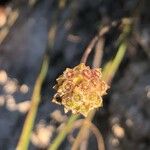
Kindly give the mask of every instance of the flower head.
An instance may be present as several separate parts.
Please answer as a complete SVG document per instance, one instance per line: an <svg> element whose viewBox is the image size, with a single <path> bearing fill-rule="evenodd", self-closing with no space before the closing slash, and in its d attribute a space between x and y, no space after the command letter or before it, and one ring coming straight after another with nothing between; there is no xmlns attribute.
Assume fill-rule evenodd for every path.
<svg viewBox="0 0 150 150"><path fill-rule="evenodd" d="M57 84L53 88L57 90L57 92L54 96L52 101L58 104L60 104L64 105L65 112L69 111L70 110L74 113L80 113L85 116L87 116L90 111L95 108L101 107L102 105L102 96L106 94L106 90L107 90L109 86L107 85L105 81L102 80L102 76L101 69L99 68L90 69L90 67L82 63L77 66L71 69L69 68L66 69L61 76L59 76L57 80Z"/></svg>

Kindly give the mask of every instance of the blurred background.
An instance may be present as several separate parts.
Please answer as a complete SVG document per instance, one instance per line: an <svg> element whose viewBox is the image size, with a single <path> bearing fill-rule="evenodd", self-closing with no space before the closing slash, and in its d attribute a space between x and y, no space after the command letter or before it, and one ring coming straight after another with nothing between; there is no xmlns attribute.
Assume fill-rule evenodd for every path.
<svg viewBox="0 0 150 150"><path fill-rule="evenodd" d="M104 107L97 110L93 122L101 132L104 139L106 150L146 150L150 149L150 15L149 11L150 7L150 1L148 0L66 0L0 0L0 150L14 150L18 142L27 113L31 105L31 98L36 79L39 73L45 52L49 56L50 60L47 76L42 87L41 101L38 110L29 145L29 150L46 150L56 135L56 130L61 129L62 124L66 121L70 113L65 114L63 110L63 106L59 106L51 102L52 97L55 91L51 88L54 86L56 78L61 74L66 67L71 67L78 65L86 47L93 38L99 32L99 28L103 25L111 24L112 21L119 21L124 18L133 19L134 25L132 29L132 33L128 39L128 47L125 56L113 81L107 96L104 97ZM109 32L105 35L105 42L103 51L102 66L117 53L116 42L121 32L120 27L116 26L111 28ZM88 150L97 150L95 137L92 134L89 139L89 143ZM59 150L70 150L70 141L67 137L60 146ZM93 58L93 51L87 63L91 66Z"/></svg>

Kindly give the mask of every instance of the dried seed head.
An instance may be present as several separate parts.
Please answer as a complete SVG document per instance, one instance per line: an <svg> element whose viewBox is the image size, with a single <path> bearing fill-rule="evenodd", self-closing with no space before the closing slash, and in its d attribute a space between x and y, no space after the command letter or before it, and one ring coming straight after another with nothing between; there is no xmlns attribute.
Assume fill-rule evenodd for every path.
<svg viewBox="0 0 150 150"><path fill-rule="evenodd" d="M86 65L82 63L77 66L71 69L67 68L63 73L57 80L57 84L53 87L57 90L57 92L53 98L53 102L64 105L65 112L67 112L70 110L74 113L80 113L85 116L87 116L90 111L95 108L102 107L102 96L106 94L106 90L107 90L109 86L107 85L105 81L102 80L102 76L101 69L97 68L91 69L87 66L84 66Z"/></svg>

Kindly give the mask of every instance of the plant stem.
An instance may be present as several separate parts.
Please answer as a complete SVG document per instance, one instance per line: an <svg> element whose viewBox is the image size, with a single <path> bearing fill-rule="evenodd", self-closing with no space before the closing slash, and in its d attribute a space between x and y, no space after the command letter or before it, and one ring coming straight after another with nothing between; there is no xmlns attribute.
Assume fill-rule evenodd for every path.
<svg viewBox="0 0 150 150"><path fill-rule="evenodd" d="M58 135L48 149L49 150L57 150L60 145L64 139L71 130L73 126L74 121L77 120L78 116L79 115L71 115L71 116L68 121L64 128Z"/></svg>
<svg viewBox="0 0 150 150"><path fill-rule="evenodd" d="M103 55L103 51L105 40L105 38L104 37L100 37L96 45L94 58L92 66L94 68L99 68L100 67Z"/></svg>
<svg viewBox="0 0 150 150"><path fill-rule="evenodd" d="M41 94L40 96L41 90L42 85L47 73L48 68L49 60L48 56L45 56L43 62L40 73L39 74L35 83L35 84L31 100L31 107L27 115L23 128L18 144L16 149L19 150L27 150L28 148L29 143L31 134L35 119L37 112L38 107L41 99Z"/></svg>
<svg viewBox="0 0 150 150"><path fill-rule="evenodd" d="M89 45L86 49L81 59L81 63L86 63L87 61L87 59L93 48L98 40L98 36L95 36L92 40Z"/></svg>
<svg viewBox="0 0 150 150"><path fill-rule="evenodd" d="M109 30L111 26L105 26L101 28L99 34L93 38L89 45L88 46L85 50L85 51L82 57L80 62L82 63L86 63L89 55L91 52L93 48L100 38L104 38L103 37Z"/></svg>
<svg viewBox="0 0 150 150"><path fill-rule="evenodd" d="M127 48L127 43L125 42L123 42L120 46L119 48L116 56L112 62L108 64L109 65L105 67L103 73L104 71L104 74L103 79L109 83L110 84L112 80L112 79L114 76L116 72L117 71L120 64L124 56L125 52Z"/></svg>

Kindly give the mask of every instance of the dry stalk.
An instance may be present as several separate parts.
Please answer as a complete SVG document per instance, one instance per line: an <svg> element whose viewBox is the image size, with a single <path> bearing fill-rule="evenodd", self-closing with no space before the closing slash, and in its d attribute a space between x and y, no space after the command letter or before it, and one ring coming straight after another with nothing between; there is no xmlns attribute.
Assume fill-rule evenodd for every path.
<svg viewBox="0 0 150 150"><path fill-rule="evenodd" d="M84 124L88 130L90 129L92 131L95 136L97 140L98 148L98 150L105 150L104 141L102 136L100 132L96 126L90 121L86 120L86 121L82 119L79 120L77 120L74 124L74 128L73 126L72 133L74 129L79 128L83 125L84 122ZM82 137L79 142L79 144L78 142L79 146L84 139L83 137ZM72 148L72 150L76 150L74 149Z"/></svg>
<svg viewBox="0 0 150 150"><path fill-rule="evenodd" d="M117 22L115 21L111 23L111 25L102 26L100 29L99 33L97 33L99 34L95 36L92 40L88 46L85 50L83 55L81 59L81 63L86 63L89 55L97 42L100 41L102 42L99 42L99 46L98 44L96 49L102 49L103 48L103 44L101 44L105 42L102 41L104 35L113 27L118 25L120 22ZM95 63L100 63L99 64L101 63L99 62L95 62L94 61L94 65L97 65ZM99 60L97 59L98 57L96 59L96 61Z"/></svg>

